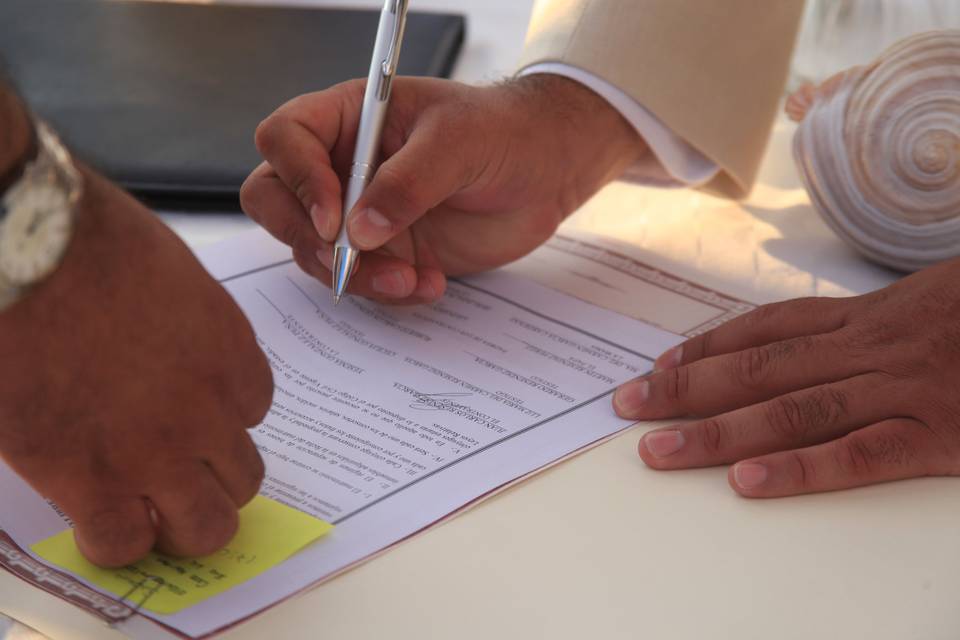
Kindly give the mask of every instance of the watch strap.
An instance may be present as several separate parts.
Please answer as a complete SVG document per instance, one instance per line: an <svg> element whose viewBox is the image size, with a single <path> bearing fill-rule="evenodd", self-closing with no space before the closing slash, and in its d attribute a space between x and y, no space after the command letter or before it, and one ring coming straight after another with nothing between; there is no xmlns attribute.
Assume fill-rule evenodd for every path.
<svg viewBox="0 0 960 640"><path fill-rule="evenodd" d="M32 117L27 119L30 124L30 134L28 146L26 150L13 164L10 168L0 175L0 198L21 178L27 166L38 157L39 149L38 134Z"/></svg>

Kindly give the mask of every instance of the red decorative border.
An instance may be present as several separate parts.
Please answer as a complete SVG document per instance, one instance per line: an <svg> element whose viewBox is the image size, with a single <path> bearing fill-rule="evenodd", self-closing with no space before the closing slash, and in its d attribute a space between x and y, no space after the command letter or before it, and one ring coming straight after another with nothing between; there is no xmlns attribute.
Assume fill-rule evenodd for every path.
<svg viewBox="0 0 960 640"><path fill-rule="evenodd" d="M707 288L658 269L612 249L558 233L545 246L554 250L599 264L657 287L717 309L717 315L709 320L687 331L684 335L690 337L702 334L754 309L757 305Z"/></svg>
<svg viewBox="0 0 960 640"><path fill-rule="evenodd" d="M113 624L126 620L136 613L134 609L116 600L109 598L90 588L66 574L52 569L25 553L20 548L6 532L0 529L0 566L27 582L81 608L109 624Z"/></svg>

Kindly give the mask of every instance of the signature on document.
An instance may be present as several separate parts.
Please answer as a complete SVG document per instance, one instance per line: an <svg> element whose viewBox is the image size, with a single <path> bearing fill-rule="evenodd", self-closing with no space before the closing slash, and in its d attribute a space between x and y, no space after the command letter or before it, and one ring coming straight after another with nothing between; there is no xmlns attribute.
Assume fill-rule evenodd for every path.
<svg viewBox="0 0 960 640"><path fill-rule="evenodd" d="M415 410L428 411L472 410L469 406L455 401L459 398L464 398L471 397L475 394L464 392L440 393L424 393L417 391L413 391L413 395L416 400L410 404L410 408Z"/></svg>

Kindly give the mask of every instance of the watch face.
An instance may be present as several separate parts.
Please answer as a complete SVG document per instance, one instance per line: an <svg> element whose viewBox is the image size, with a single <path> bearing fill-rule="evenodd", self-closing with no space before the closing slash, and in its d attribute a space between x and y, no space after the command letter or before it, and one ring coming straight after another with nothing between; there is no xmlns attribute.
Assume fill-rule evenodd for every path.
<svg viewBox="0 0 960 640"><path fill-rule="evenodd" d="M71 208L65 193L53 185L44 185L25 190L13 202L5 220L0 235L0 272L15 286L27 286L39 281L51 273L59 264L71 237Z"/></svg>

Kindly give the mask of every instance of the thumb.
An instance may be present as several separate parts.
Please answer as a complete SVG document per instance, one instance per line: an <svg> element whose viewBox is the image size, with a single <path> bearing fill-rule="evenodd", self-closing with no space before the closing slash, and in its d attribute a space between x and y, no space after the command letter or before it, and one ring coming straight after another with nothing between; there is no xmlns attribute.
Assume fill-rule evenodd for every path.
<svg viewBox="0 0 960 640"><path fill-rule="evenodd" d="M450 140L439 140L432 127L415 130L404 147L382 164L347 219L348 230L351 240L361 250L372 250L380 247L408 228L429 211L466 186L468 179L467 163L462 153L450 153L452 146L462 148L462 142L452 145Z"/></svg>

